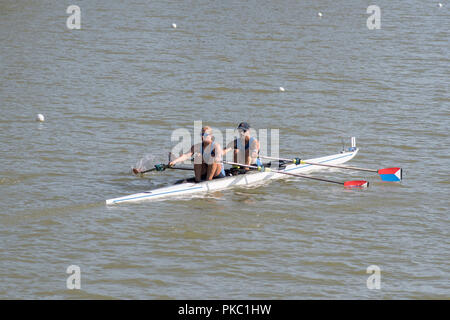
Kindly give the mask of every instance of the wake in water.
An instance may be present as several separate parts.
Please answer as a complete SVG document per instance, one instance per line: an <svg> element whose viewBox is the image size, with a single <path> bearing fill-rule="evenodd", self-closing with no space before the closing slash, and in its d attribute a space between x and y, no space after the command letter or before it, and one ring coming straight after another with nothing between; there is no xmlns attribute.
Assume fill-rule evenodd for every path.
<svg viewBox="0 0 450 320"><path fill-rule="evenodd" d="M159 161L162 159L162 156L156 156L153 154L145 154L142 158L137 161L134 167L131 168L134 173L136 174L147 171L153 168L155 168L155 166L163 166L161 165L167 162L163 161ZM168 159L167 163L168 163L174 159L176 157L171 153L169 153Z"/></svg>
<svg viewBox="0 0 450 320"><path fill-rule="evenodd" d="M136 169L140 172L145 171L151 168L153 168L156 163L156 156L152 154L145 154L142 158L137 161L134 167L132 167L132 169Z"/></svg>

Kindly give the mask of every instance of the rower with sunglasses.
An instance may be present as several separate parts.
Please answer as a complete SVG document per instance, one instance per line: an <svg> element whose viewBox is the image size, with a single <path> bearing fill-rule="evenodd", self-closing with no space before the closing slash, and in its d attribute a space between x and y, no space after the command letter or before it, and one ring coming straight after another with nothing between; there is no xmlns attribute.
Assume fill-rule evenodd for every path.
<svg viewBox="0 0 450 320"><path fill-rule="evenodd" d="M234 163L241 163L247 165L251 165L255 164L260 167L262 164L258 156L259 156L260 145L258 140L255 138L250 136L250 125L246 122L241 122L237 128L240 136L233 141L229 143L227 147L224 151L224 154L234 149ZM245 170L249 170L249 168L245 166Z"/></svg>
<svg viewBox="0 0 450 320"><path fill-rule="evenodd" d="M214 178L221 178L225 176L224 166L222 162L222 156L223 152L220 144L213 141L212 129L208 125L202 128L201 134L202 138L202 143L191 146L190 151L182 155L169 163L169 166L174 166L177 162L182 162L189 159L194 155L194 165L195 181L199 182L203 180L211 180Z"/></svg>

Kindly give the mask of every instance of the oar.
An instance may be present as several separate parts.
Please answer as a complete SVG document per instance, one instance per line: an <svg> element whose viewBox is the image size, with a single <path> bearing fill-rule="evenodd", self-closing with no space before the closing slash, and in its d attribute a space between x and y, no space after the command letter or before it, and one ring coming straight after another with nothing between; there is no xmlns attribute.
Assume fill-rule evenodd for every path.
<svg viewBox="0 0 450 320"><path fill-rule="evenodd" d="M370 172L378 173L382 181L397 182L402 180L402 168L396 167L380 169L377 170L357 167L336 165L319 163L311 162L303 160L299 158L289 159L268 157L266 156L260 156L260 158L287 161L291 162L297 165L302 164L306 164L320 166L336 168Z"/></svg>
<svg viewBox="0 0 450 320"><path fill-rule="evenodd" d="M135 168L132 169L133 173L137 175L138 174L142 174L147 173L153 171L165 171L163 170L168 169L187 170L195 170L192 168L172 167L165 164L157 164L153 166L155 167L144 171L141 171Z"/></svg>
<svg viewBox="0 0 450 320"><path fill-rule="evenodd" d="M274 170L269 168L258 166L246 165L238 163L223 161L223 163L256 169L263 172L271 172L289 175L292 176L320 181L333 183L343 185L350 188L353 187L358 187L362 188L367 187L369 186L369 182L364 180L356 180L343 182L308 176L296 173L291 173L283 171L278 170Z"/></svg>

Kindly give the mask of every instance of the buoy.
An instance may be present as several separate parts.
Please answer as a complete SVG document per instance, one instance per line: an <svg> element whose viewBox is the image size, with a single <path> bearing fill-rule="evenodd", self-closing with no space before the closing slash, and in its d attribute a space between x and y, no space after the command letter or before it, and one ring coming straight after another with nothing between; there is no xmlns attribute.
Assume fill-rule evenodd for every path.
<svg viewBox="0 0 450 320"><path fill-rule="evenodd" d="M279 87L279 91L282 92L286 91L285 90L283 87Z"/></svg>
<svg viewBox="0 0 450 320"><path fill-rule="evenodd" d="M36 121L43 122L45 121L45 119L43 115L42 114L38 114L36 117Z"/></svg>
<svg viewBox="0 0 450 320"><path fill-rule="evenodd" d="M172 23L172 28L176 29L177 27L178 26L174 23Z"/></svg>
<svg viewBox="0 0 450 320"><path fill-rule="evenodd" d="M322 13L320 12L318 12L318 16L321 17L322 17Z"/></svg>
<svg viewBox="0 0 450 320"><path fill-rule="evenodd" d="M443 7L442 3L438 3L438 7L441 7L439 8Z"/></svg>

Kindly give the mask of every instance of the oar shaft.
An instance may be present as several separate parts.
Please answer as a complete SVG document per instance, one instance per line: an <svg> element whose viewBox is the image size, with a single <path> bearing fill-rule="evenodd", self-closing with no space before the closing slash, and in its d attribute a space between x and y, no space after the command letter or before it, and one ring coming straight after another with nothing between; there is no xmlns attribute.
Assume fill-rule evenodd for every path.
<svg viewBox="0 0 450 320"><path fill-rule="evenodd" d="M300 160L300 164L306 164L320 166L335 168L346 169L354 170L359 171L373 172L378 173L378 170L363 168L348 166L334 165L330 164L326 164L311 162L303 160ZM270 159L275 160L279 160L293 162L295 163L295 159L277 158L265 156L260 156L260 158Z"/></svg>
<svg viewBox="0 0 450 320"><path fill-rule="evenodd" d="M273 160L279 160L292 162L294 160L292 159L280 158L265 156L260 156L262 155L258 156L261 158Z"/></svg>
<svg viewBox="0 0 450 320"><path fill-rule="evenodd" d="M378 173L378 170L363 168L349 166L345 166L326 164L317 163L301 160L301 164L306 164L320 166L336 168L347 169L359 171L373 172Z"/></svg>
<svg viewBox="0 0 450 320"><path fill-rule="evenodd" d="M186 170L191 171L195 169L191 168L177 167L173 167L167 166L168 169L181 170Z"/></svg>
<svg viewBox="0 0 450 320"><path fill-rule="evenodd" d="M276 171L270 170L273 172L289 175L299 177L315 180L320 181L333 183L343 185L345 184L342 182L331 180L320 178L308 176L303 175L299 174L286 172L282 171Z"/></svg>
<svg viewBox="0 0 450 320"><path fill-rule="evenodd" d="M165 164L160 164L158 165L157 165L153 168L143 171L138 171L137 169L133 169L133 172L135 172L135 174L142 174L157 170L158 171L164 171L165 169L184 170L189 170L191 171L195 169L191 168L175 167L171 167ZM158 168L156 167L159 166Z"/></svg>
<svg viewBox="0 0 450 320"><path fill-rule="evenodd" d="M320 181L333 183L343 185L345 184L342 182L331 180L320 178L313 177L296 173L291 173L283 171L275 170L273 170L269 168L265 168L265 171L268 172L278 173L298 177L315 180ZM255 169L259 169L259 167L251 165L247 165L233 162L223 161L224 163L232 165L236 165Z"/></svg>

